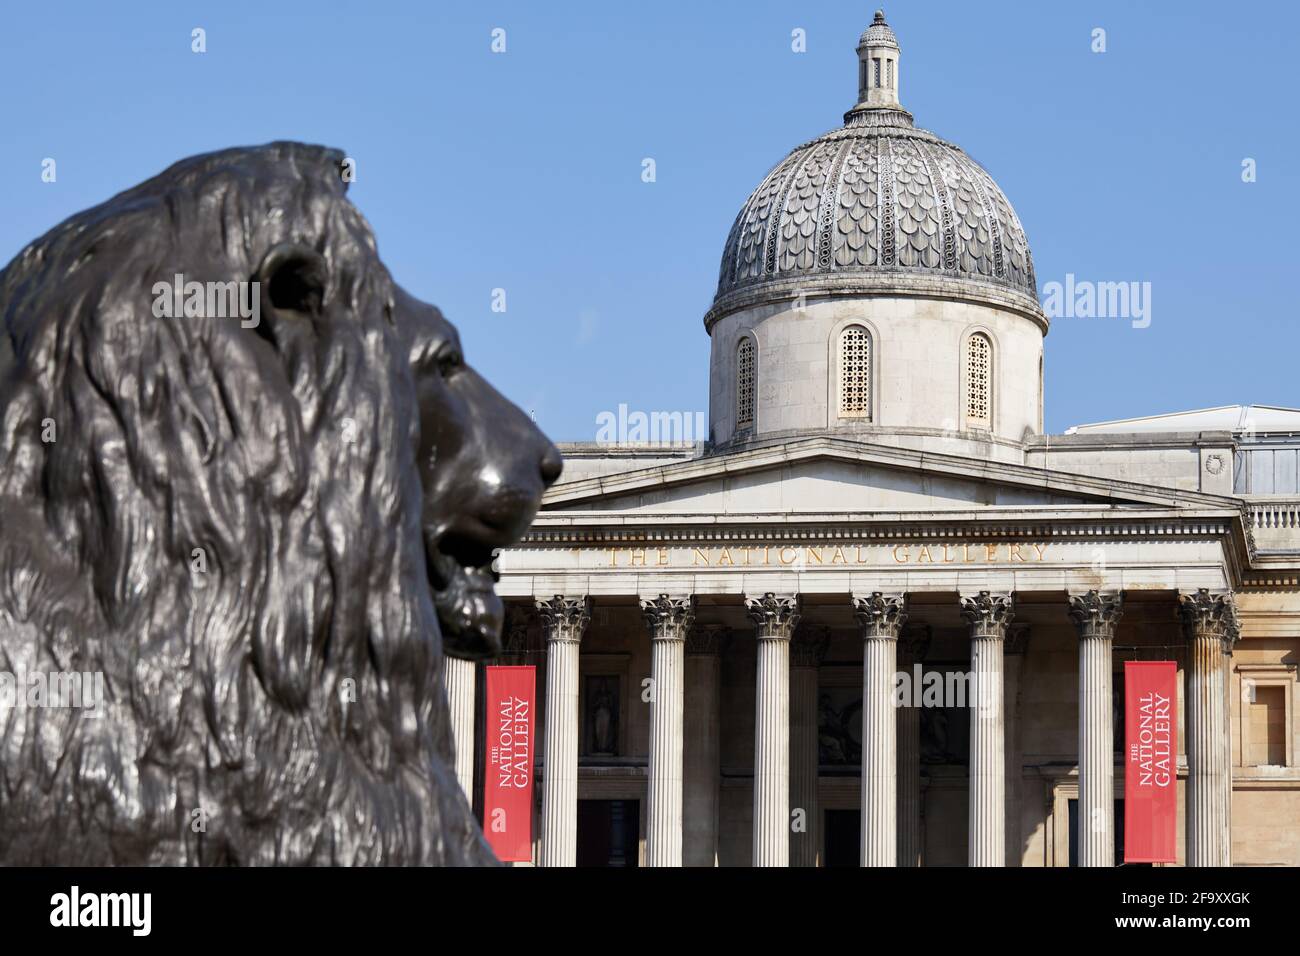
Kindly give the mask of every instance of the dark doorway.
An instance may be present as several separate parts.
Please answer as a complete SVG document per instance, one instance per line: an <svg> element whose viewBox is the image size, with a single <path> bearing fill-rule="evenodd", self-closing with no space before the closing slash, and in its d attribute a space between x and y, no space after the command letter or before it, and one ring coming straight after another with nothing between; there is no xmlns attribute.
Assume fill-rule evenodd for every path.
<svg viewBox="0 0 1300 956"><path fill-rule="evenodd" d="M1124 800L1118 798L1114 803L1114 858L1116 865L1141 866L1149 866L1150 864L1125 863L1124 858ZM1069 866L1074 867L1079 865L1079 816L1077 799L1070 799L1068 803L1069 823Z"/></svg>
<svg viewBox="0 0 1300 956"><path fill-rule="evenodd" d="M826 810L824 816L824 842L823 865L827 867L839 866L848 867L858 867L860 862L860 811L856 810Z"/></svg>
<svg viewBox="0 0 1300 956"><path fill-rule="evenodd" d="M638 863L639 800L579 800L578 804L576 865L580 867L636 867Z"/></svg>

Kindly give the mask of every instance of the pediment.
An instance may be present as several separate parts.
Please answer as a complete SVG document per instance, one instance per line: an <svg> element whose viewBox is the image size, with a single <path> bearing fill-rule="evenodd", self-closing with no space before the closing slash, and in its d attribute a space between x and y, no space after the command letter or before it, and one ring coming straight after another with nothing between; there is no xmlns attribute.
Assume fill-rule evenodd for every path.
<svg viewBox="0 0 1300 956"><path fill-rule="evenodd" d="M1064 507L1085 505L1185 507L1191 505L1224 504L1215 496L1009 464L833 439L803 440L594 477L559 485L548 494L542 507L547 511L573 510L689 514L710 514L910 512L932 510L1023 507Z"/></svg>

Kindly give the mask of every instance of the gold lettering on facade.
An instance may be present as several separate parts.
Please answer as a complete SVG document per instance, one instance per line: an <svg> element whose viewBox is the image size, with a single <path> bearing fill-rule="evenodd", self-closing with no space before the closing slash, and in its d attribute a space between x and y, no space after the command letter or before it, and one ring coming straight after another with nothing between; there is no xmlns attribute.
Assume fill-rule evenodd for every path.
<svg viewBox="0 0 1300 956"><path fill-rule="evenodd" d="M925 563L934 563L928 546L922 545L918 554L917 561L918 564Z"/></svg>
<svg viewBox="0 0 1300 956"><path fill-rule="evenodd" d="M987 563L991 563L997 561L997 553L998 545L996 544L985 544L985 559Z"/></svg>
<svg viewBox="0 0 1300 956"><path fill-rule="evenodd" d="M816 547L810 546L805 549L805 561L809 563L824 564L823 555L821 547Z"/></svg>
<svg viewBox="0 0 1300 956"><path fill-rule="evenodd" d="M646 557L644 548L636 548L631 550L630 566L635 567L644 567L646 564Z"/></svg>
<svg viewBox="0 0 1300 956"><path fill-rule="evenodd" d="M709 565L709 559L706 551L700 548L696 547L692 549L692 566Z"/></svg>
<svg viewBox="0 0 1300 956"><path fill-rule="evenodd" d="M830 564L834 565L838 564L842 565L847 563L842 547L836 546L833 552Z"/></svg>
<svg viewBox="0 0 1300 956"><path fill-rule="evenodd" d="M909 562L910 558L910 553L907 545L896 545L893 549L893 558L896 563L904 564Z"/></svg>
<svg viewBox="0 0 1300 956"><path fill-rule="evenodd" d="M1021 544L1017 543L1010 544L1010 559L1012 563L1018 562L1023 563L1026 561L1020 553Z"/></svg>
<svg viewBox="0 0 1300 956"><path fill-rule="evenodd" d="M791 565L797 560L798 552L797 548L787 546L780 549L779 558L781 565ZM791 552L791 557L787 561L786 556L786 552Z"/></svg>
<svg viewBox="0 0 1300 956"><path fill-rule="evenodd" d="M669 554L668 549L664 547L660 547L657 551L657 558L656 562L657 566L667 566L669 563Z"/></svg>
<svg viewBox="0 0 1300 956"><path fill-rule="evenodd" d="M717 564L719 567L726 566L732 566L733 562L729 548L722 548L718 560Z"/></svg>

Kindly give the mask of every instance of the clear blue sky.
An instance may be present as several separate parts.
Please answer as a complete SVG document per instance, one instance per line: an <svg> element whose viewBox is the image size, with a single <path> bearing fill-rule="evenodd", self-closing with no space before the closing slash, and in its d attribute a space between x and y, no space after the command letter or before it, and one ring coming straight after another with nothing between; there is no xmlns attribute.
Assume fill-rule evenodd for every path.
<svg viewBox="0 0 1300 956"><path fill-rule="evenodd" d="M791 147L837 125L856 95L855 39L871 20L874 3L743 0L612 2L49 2L6 4L0 14L0 263L58 221L199 151L290 138L339 146L359 164L351 195L375 228L383 258L409 290L441 306L461 330L469 358L559 440L593 439L597 414L626 402L633 410L706 410L709 343L700 322L714 292L719 256L734 216L752 187ZM900 93L919 124L960 145L989 170L1016 206L1033 246L1040 284L1065 277L1152 282L1152 325L1137 330L1124 320L1059 319L1046 340L1047 426L1053 432L1080 422L1231 403L1300 404L1297 305L1300 199L1297 165L1300 5L1290 2L895 2L885 7L903 49ZM1107 53L1090 52L1092 28L1107 30ZM191 53L192 28L205 28L208 52ZM491 30L506 30L507 53L491 53ZM790 52L794 28L807 31L807 53ZM40 181L45 157L57 160L57 183ZM491 312L492 289L506 289L507 312ZM657 161L657 182L640 181L644 157ZM1257 161L1258 182L1240 181L1245 157Z"/></svg>

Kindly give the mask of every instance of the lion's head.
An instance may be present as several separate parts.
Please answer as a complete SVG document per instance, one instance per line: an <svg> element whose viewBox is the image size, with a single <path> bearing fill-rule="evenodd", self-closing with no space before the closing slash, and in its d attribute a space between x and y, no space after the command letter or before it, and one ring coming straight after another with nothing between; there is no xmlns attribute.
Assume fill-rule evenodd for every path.
<svg viewBox="0 0 1300 956"><path fill-rule="evenodd" d="M402 292L380 262L370 227L344 196L340 152L298 144L280 143L195 157L63 223L27 247L0 276L0 670L103 673L104 716L47 707L0 707L0 862L465 863L491 859L449 766L448 716L439 678L443 651L483 657L498 649L501 610L489 572L493 550L518 539L561 467L558 453L525 416L465 365L455 331L436 309Z"/></svg>

